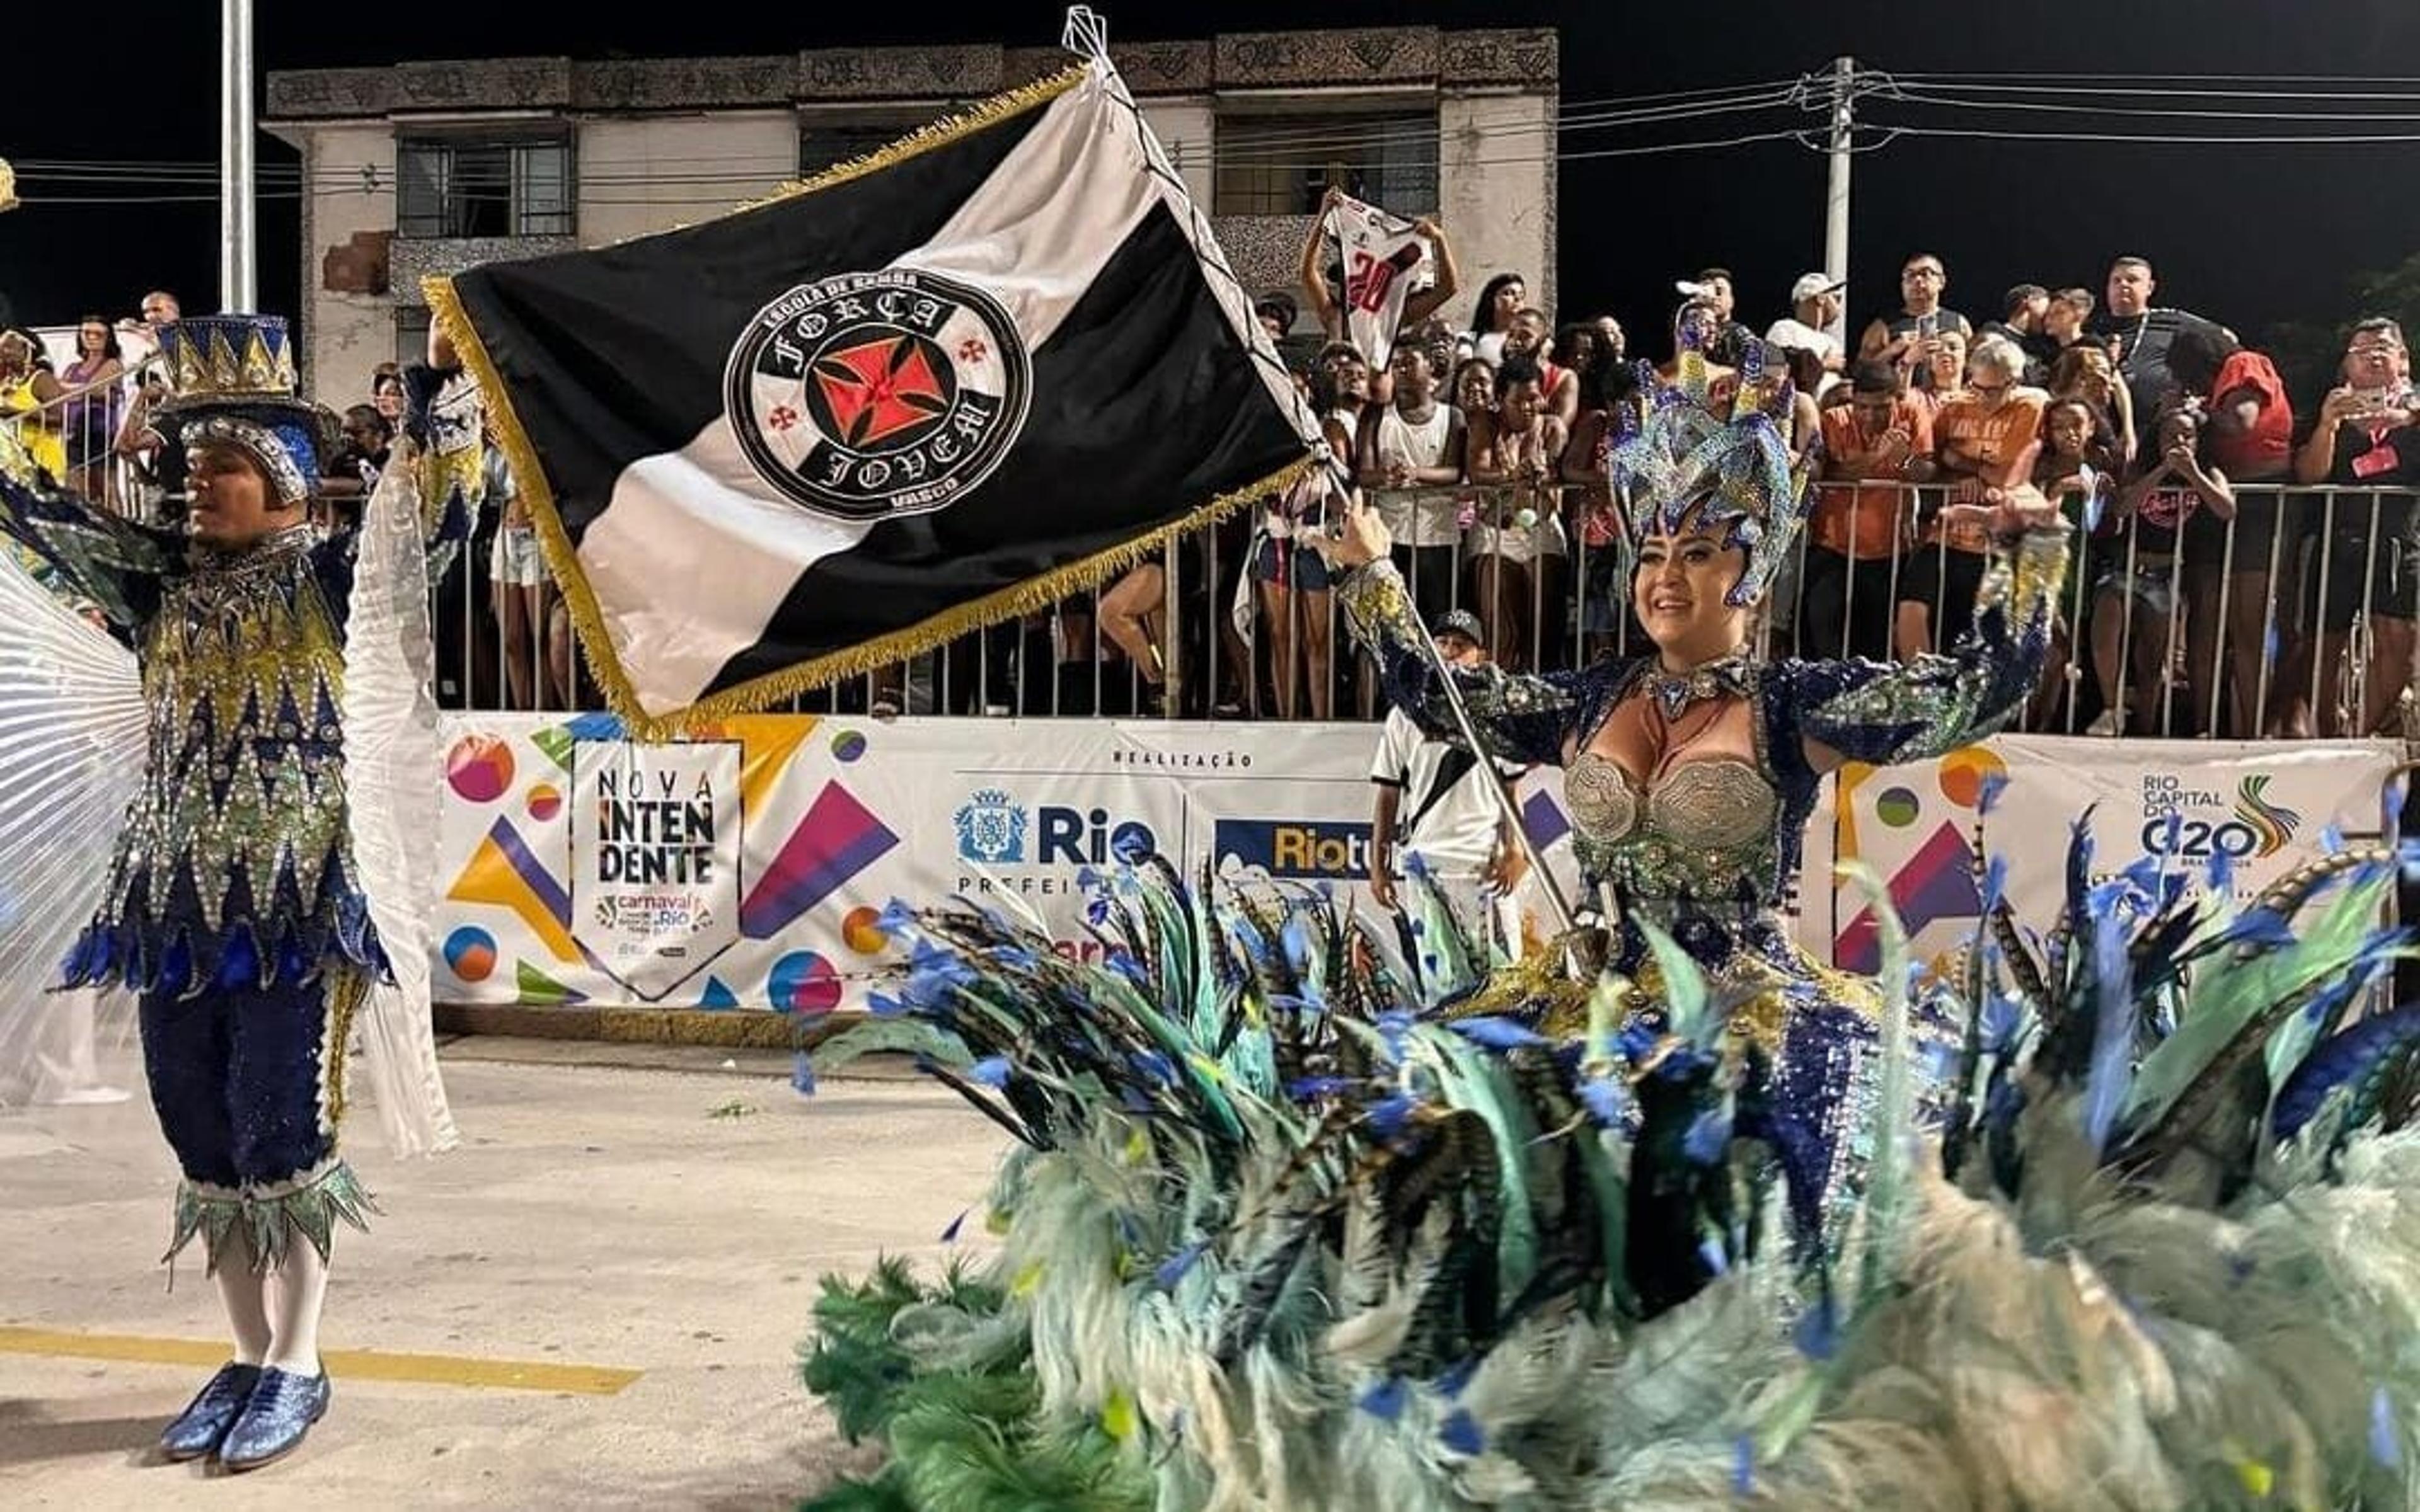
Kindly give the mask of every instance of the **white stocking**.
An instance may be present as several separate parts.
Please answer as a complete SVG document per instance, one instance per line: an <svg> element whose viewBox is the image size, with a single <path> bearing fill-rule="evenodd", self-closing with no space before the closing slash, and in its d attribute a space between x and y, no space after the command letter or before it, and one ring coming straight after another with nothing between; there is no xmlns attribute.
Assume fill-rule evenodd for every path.
<svg viewBox="0 0 2420 1512"><path fill-rule="evenodd" d="M269 1277L268 1301L273 1339L264 1363L272 1367L299 1376L317 1376L320 1371L318 1338L318 1323L328 1280L328 1263L307 1238L292 1232L281 1266Z"/></svg>
<svg viewBox="0 0 2420 1512"><path fill-rule="evenodd" d="M269 1354L273 1337L265 1302L265 1278L255 1267L251 1246L242 1225L237 1223L227 1230L218 1259L215 1278L234 1338L236 1363L259 1366Z"/></svg>

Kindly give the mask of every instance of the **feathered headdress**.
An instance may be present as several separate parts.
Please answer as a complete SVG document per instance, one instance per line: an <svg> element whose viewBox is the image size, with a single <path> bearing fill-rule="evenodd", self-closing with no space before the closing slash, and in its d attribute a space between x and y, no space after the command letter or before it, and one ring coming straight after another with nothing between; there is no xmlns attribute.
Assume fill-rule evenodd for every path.
<svg viewBox="0 0 2420 1512"><path fill-rule="evenodd" d="M1624 495L1622 548L1631 559L1647 534L1677 535L1691 525L1721 532L1724 545L1745 550L1748 566L1726 600L1735 606L1753 602L1778 574L1807 512L1807 472L1793 468L1789 434L1795 394L1778 350L1751 341L1739 365L1739 387L1728 420L1713 407L1709 371L1703 353L1684 341L1672 385L1642 371L1639 392L1649 397L1644 414L1608 452L1609 479ZM1630 562L1617 579L1626 590Z"/></svg>

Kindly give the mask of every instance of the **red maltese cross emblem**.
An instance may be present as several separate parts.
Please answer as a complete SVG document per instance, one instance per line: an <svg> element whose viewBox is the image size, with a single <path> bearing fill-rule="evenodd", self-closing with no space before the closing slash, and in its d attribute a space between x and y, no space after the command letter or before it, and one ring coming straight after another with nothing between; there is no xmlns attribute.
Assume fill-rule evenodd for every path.
<svg viewBox="0 0 2420 1512"><path fill-rule="evenodd" d="M854 447L865 447L936 419L947 411L948 396L934 372L923 343L909 335L867 342L825 355L814 364L814 377L837 425L840 440Z"/></svg>

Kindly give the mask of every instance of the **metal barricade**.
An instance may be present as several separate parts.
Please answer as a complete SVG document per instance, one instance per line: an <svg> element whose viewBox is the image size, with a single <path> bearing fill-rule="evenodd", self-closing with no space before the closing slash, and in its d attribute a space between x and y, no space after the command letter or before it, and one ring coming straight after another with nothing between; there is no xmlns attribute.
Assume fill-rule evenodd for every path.
<svg viewBox="0 0 2420 1512"><path fill-rule="evenodd" d="M2055 609L2042 686L2015 727L2038 733L2258 737L2368 733L2388 717L2411 682L2416 547L2410 491L2239 483L2236 517L2186 522L2172 541L2113 506L2077 534ZM1339 609L1301 535L1273 535L1258 521L1210 527L1099 588L792 702L801 712L1355 720L1385 712L1374 664L1352 646ZM1459 609L1478 614L1498 660L1518 671L1568 668L1652 650L1615 576L1622 554L1592 540L1589 512L1607 507L1601 489L1548 484L1557 517L1522 526L1500 514L1510 490L1465 486L1367 492L1391 513L1450 501L1458 526L1446 545L1404 542L1396 556L1427 619ZM1766 656L1908 658L1943 650L1968 626L1987 561L1931 528L1948 495L1941 486L1876 482L1820 486L1889 495L1894 551L1860 558L1804 535L1758 615L1757 640ZM466 658L451 684L476 707L507 702L506 643L492 603L466 572L439 610L455 621ZM558 610L516 649L533 657L528 682L558 704L595 702Z"/></svg>
<svg viewBox="0 0 2420 1512"><path fill-rule="evenodd" d="M2020 727L2040 733L2257 738L2380 733L2413 682L2412 632L2420 548L2414 546L2412 491L2238 481L2233 517L2198 510L2173 523L2151 522L2110 498L2079 526L2055 610L2044 687ZM1889 555L1852 561L1817 544L1811 529L1798 549L1801 582L1845 575L1849 602L1872 590L1891 602L1889 654L1901 658L1943 649L1962 628L1982 563L1924 526L1946 497L1939 486L1874 482L1822 486L1894 494L1899 548ZM1836 657L1872 650L1856 642L1852 615L1801 621L1799 655Z"/></svg>
<svg viewBox="0 0 2420 1512"><path fill-rule="evenodd" d="M143 375L159 362L156 354L127 365L115 377L85 385L63 385L61 393L24 411L0 417L0 431L33 456L41 455L33 439L37 430L59 432L68 461L65 474L52 481L111 513L147 523L162 523L165 518L166 501L137 459L121 449L128 416L137 413ZM91 455L89 442L69 442L66 438L87 429L86 409L100 405L107 436L98 455Z"/></svg>

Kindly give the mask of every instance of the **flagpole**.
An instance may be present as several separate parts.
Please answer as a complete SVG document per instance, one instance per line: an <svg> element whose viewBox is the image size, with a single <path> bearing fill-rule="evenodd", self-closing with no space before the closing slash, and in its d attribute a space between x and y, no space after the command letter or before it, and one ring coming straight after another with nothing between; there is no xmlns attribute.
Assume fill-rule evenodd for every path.
<svg viewBox="0 0 2420 1512"><path fill-rule="evenodd" d="M1488 774L1487 789L1501 820L1508 827L1527 865L1547 901L1562 935L1571 935L1577 928L1575 915L1528 831L1507 781L1495 770L1495 764L1479 736L1452 669L1424 625L1419 640L1450 709L1459 736Z"/></svg>
<svg viewBox="0 0 2420 1512"><path fill-rule="evenodd" d="M1106 22L1086 5L1068 8L1062 43L1069 52L1100 64L1119 100L1133 115L1139 133L1171 198L1181 200L1187 215L1215 254L1215 237L1180 177L1167 164L1131 97L1125 94L1109 55ZM1575 916L1527 832L1507 786L1499 779L1486 784L1502 821L1510 825L1516 843L1545 895L1561 932L1568 936L1577 929ZM1325 446L1321 423L1285 383L1272 387L1289 404L1303 425L1306 440L1315 444L1326 461L1330 486L1320 501L1323 535L1333 527L1328 502L1347 489L1351 481L1344 468ZM1459 734L1475 756L1487 760L1456 683L1432 639L1424 632L1419 638L1435 671ZM1281 371L1274 347L1247 315L1239 331L1257 357ZM1220 257L1204 255L1204 267L1225 277L1237 299L1242 299L1242 285Z"/></svg>

